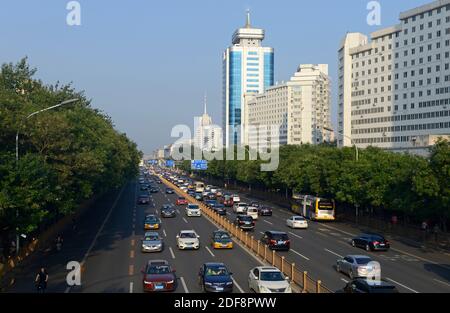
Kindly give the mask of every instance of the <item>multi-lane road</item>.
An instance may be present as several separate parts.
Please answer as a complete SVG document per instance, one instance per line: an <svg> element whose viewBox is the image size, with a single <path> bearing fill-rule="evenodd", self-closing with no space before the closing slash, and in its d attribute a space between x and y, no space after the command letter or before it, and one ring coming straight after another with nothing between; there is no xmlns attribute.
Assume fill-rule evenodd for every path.
<svg viewBox="0 0 450 313"><path fill-rule="evenodd" d="M33 278L39 266L47 266L50 276L48 292L116 292L129 293L142 292L142 278L141 269L149 259L165 259L175 268L178 279L178 287L176 292L185 293L200 292L197 273L203 263L213 261L225 263L233 274L234 284L234 292L249 292L247 281L249 270L256 266L262 265L261 261L237 244L232 250L213 250L210 245L210 236L217 227L204 217L186 217L183 206L178 207L176 218L162 219L162 226L159 232L165 242L165 250L160 253L140 253L140 241L144 233L143 222L146 214L158 214L162 204L175 204L177 194L164 194L165 184L157 185L161 192L151 194L151 201L149 205L137 205L136 199L139 193L137 182L131 182L122 189L105 197L89 210L80 221L75 231L70 229L64 233L65 242L61 252L40 251L24 264L10 292L34 292ZM273 208L273 217L260 217L256 224L254 235L257 239L265 230L281 230L287 232L291 240L291 250L287 252L279 252L315 279L320 279L324 285L333 290L341 289L350 278L335 271L336 259L349 254L366 254L381 264L382 276L396 285L401 292L450 292L450 256L443 253L434 253L426 252L391 241L393 248L388 252L368 252L349 246L349 240L356 234L337 223L321 223L309 222L309 230L291 230L285 225L285 221L292 213L271 204ZM201 249L195 251L179 251L176 245L176 234L181 230L194 229L200 236ZM66 264L71 261L76 261L82 264L81 286L69 287L66 282L67 269ZM256 200L240 196L242 201L250 202ZM233 221L234 215L229 208L228 218Z"/></svg>
<svg viewBox="0 0 450 313"><path fill-rule="evenodd" d="M177 207L177 217L163 219L159 233L163 238L165 246L164 251L157 253L142 253L140 244L144 233L143 226L145 214L159 214L162 204L171 204L175 206L177 194L164 194L165 185L158 185L160 192L152 194L150 205L138 205L136 200L139 186L135 181L125 187L113 197L105 200L107 204L98 209L101 214L96 214L93 207L75 233L64 234L65 242L61 252L41 252L34 257L33 264L24 268L24 272L19 277L10 292L33 292L33 278L39 265L48 267L50 279L48 292L113 292L130 293L143 291L141 270L149 259L163 259L168 261L176 271L178 286L176 292L183 293L202 292L198 280L198 271L204 262L224 262L233 275L235 293L250 292L247 281L250 269L264 264L237 244L230 250L215 250L211 248L210 241L212 232L218 228L204 217L186 217L183 206ZM176 237L179 230L196 230L200 238L201 249L192 251L177 250ZM82 263L81 286L68 287L64 280L69 271L64 267L72 260Z"/></svg>
<svg viewBox="0 0 450 313"><path fill-rule="evenodd" d="M351 239L358 234L356 230L339 223L321 223L309 221L309 228L305 230L293 230L286 226L286 220L293 215L285 209L274 204L249 197L240 196L241 200L248 203L255 202L273 207L273 217L260 217L255 228L255 237L262 236L262 232L269 230L277 230L287 232L291 240L291 248L289 252L278 252L282 255L286 255L286 260L293 262L308 273L315 280L320 279L324 285L333 290L338 290L350 280L348 276L338 273L335 268L336 260L350 254L367 255L381 264L382 277L396 285L400 292L424 293L429 292L450 292L450 254L431 252L407 246L394 240L390 240L392 248L387 252L367 252L363 249L355 248L350 245ZM228 219L233 220L235 216L231 209L228 213Z"/></svg>

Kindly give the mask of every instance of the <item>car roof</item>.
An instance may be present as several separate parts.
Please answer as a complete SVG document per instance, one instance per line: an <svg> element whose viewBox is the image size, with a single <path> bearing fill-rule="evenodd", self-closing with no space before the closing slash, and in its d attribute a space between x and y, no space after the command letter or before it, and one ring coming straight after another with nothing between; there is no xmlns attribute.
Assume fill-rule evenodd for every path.
<svg viewBox="0 0 450 313"><path fill-rule="evenodd" d="M154 214L148 214L150 215L146 215L145 219L146 217L146 219L149 218L154 218L158 217Z"/></svg>
<svg viewBox="0 0 450 313"><path fill-rule="evenodd" d="M229 236L229 232L228 232L224 230L217 230L213 231L213 234L228 234Z"/></svg>
<svg viewBox="0 0 450 313"><path fill-rule="evenodd" d="M212 267L221 266L225 267L227 266L223 263L217 262L207 262L202 265L206 266L210 266Z"/></svg>
<svg viewBox="0 0 450 313"><path fill-rule="evenodd" d="M287 233L282 231L266 231L266 233L275 234L286 234L287 236Z"/></svg>
<svg viewBox="0 0 450 313"><path fill-rule="evenodd" d="M261 272L275 271L280 272L280 270L279 269L275 267L265 266L261 266L259 267L255 267Z"/></svg>
<svg viewBox="0 0 450 313"><path fill-rule="evenodd" d="M169 262L165 260L150 260L146 263L150 266L153 265L169 265Z"/></svg>
<svg viewBox="0 0 450 313"><path fill-rule="evenodd" d="M348 255L345 257L358 258L367 258L372 259L368 256L364 255Z"/></svg>

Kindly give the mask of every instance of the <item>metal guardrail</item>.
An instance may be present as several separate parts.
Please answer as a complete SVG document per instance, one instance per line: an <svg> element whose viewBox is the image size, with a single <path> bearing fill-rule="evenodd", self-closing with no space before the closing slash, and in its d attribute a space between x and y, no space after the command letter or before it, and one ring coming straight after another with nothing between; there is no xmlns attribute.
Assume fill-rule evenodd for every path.
<svg viewBox="0 0 450 313"><path fill-rule="evenodd" d="M263 261L268 263L277 268L284 274L290 278L292 283L293 283L304 293L335 293L322 284L320 280L316 281L311 278L306 271L302 271L297 265L286 260L284 256L279 255L276 251L270 250L268 246L264 244L259 240L256 240L253 235L249 235L249 233L244 231L237 226L232 224L230 221L223 216L221 216L201 202L192 197L161 176L159 177L169 186L175 190L177 194L181 195L187 199L192 203L198 204L203 213L211 219L215 223L230 233L231 236L235 238L248 250L253 253Z"/></svg>

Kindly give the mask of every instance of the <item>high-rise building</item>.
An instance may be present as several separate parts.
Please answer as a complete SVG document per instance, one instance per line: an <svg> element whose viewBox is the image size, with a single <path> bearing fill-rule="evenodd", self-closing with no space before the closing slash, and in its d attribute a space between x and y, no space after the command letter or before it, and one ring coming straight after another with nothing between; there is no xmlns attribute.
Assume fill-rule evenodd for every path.
<svg viewBox="0 0 450 313"><path fill-rule="evenodd" d="M205 94L204 105L204 112L202 116L195 118L194 133L194 146L201 150L214 151L221 150L223 141L222 136L222 130L220 126L213 124L212 119L207 113L207 105L206 96Z"/></svg>
<svg viewBox="0 0 450 313"><path fill-rule="evenodd" d="M267 88L273 85L274 81L274 52L273 48L261 46L266 34L263 29L252 27L250 21L250 14L248 11L246 25L242 28L237 29L234 33L232 39L232 46L228 47L223 55L223 130L225 131L224 142L227 147L231 145L240 145L244 140L244 133L242 130L246 109L244 100L246 96L261 93Z"/></svg>
<svg viewBox="0 0 450 313"><path fill-rule="evenodd" d="M339 51L339 69L338 130L337 137L339 146L348 146L354 143L360 147L374 146L395 151L409 151L413 153L423 154L435 141L438 137L450 138L450 0L441 0L401 13L400 24L371 33L370 43L366 35L358 33L347 34L341 44Z"/></svg>
<svg viewBox="0 0 450 313"><path fill-rule="evenodd" d="M246 98L247 108L245 122L245 143L255 149L266 149L268 142L272 141L277 136L278 145L317 144L330 141L331 117L330 111L331 107L331 87L327 64L305 64L299 66L296 73L288 82L270 87L263 93Z"/></svg>

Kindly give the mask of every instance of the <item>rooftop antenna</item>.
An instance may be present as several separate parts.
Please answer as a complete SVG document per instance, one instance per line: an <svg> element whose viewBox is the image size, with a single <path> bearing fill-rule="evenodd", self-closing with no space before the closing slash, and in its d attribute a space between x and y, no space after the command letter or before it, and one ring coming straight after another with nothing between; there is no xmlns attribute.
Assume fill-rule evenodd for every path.
<svg viewBox="0 0 450 313"><path fill-rule="evenodd" d="M207 112L207 94L205 90L204 97L204 113L206 116Z"/></svg>
<svg viewBox="0 0 450 313"><path fill-rule="evenodd" d="M246 28L250 28L251 27L250 14L250 9L247 9L246 12L247 15L246 20Z"/></svg>

